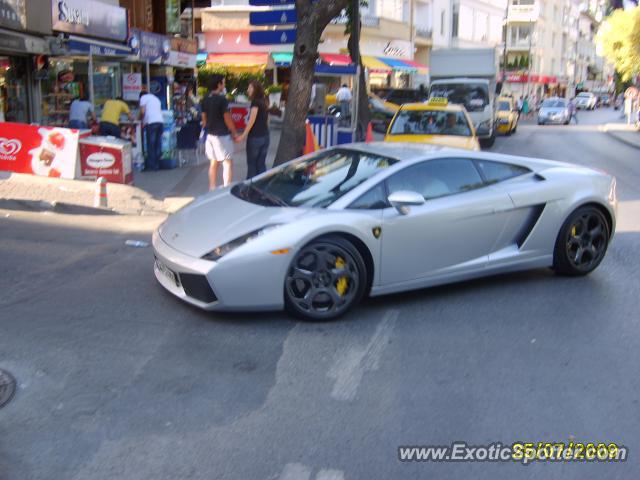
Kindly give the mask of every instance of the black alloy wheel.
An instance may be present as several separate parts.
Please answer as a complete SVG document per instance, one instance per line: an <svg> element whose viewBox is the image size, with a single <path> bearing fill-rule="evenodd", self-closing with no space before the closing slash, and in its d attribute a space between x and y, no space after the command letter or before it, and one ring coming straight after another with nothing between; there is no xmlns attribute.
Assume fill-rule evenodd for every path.
<svg viewBox="0 0 640 480"><path fill-rule="evenodd" d="M304 319L322 321L334 319L345 313L362 298L366 284L366 267L360 253L349 241L337 236L329 236L316 239L301 249L292 260L285 279L285 305L288 311Z"/></svg>
<svg viewBox="0 0 640 480"><path fill-rule="evenodd" d="M606 253L610 236L610 228L602 211L595 207L585 206L574 211L564 223L557 238L554 251L554 268L557 273L574 276L585 275L591 272L600 264Z"/></svg>

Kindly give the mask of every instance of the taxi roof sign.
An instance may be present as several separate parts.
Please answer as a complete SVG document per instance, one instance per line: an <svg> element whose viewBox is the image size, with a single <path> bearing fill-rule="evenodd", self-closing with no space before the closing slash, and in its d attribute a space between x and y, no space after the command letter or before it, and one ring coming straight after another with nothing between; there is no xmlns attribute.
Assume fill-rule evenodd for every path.
<svg viewBox="0 0 640 480"><path fill-rule="evenodd" d="M448 99L443 97L431 97L428 102L430 105L447 106L448 104Z"/></svg>

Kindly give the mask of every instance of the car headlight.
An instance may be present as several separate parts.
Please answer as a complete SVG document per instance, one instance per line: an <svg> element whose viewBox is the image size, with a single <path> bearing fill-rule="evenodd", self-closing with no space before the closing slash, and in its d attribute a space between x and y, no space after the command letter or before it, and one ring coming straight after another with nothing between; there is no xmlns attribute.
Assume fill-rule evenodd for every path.
<svg viewBox="0 0 640 480"><path fill-rule="evenodd" d="M492 124L492 121L490 120L486 120L482 122L481 122L477 125L477 129L481 129L483 128L490 129Z"/></svg>
<svg viewBox="0 0 640 480"><path fill-rule="evenodd" d="M222 245L215 248L211 251L201 257L203 260L216 261L237 248L244 245L274 229L280 226L280 224L270 225L250 232Z"/></svg>

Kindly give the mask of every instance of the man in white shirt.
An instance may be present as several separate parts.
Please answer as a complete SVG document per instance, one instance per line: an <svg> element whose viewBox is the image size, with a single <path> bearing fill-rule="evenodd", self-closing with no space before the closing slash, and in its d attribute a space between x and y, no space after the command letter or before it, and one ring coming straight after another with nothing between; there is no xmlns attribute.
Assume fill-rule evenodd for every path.
<svg viewBox="0 0 640 480"><path fill-rule="evenodd" d="M346 84L343 84L336 94L336 99L338 102L340 107L341 117L344 121L348 117L350 109L350 105L352 100L352 95L350 90Z"/></svg>
<svg viewBox="0 0 640 480"><path fill-rule="evenodd" d="M95 116L93 106L88 100L86 96L84 95L73 100L70 107L69 120L69 128L74 129L84 129L88 128L88 118L95 120Z"/></svg>
<svg viewBox="0 0 640 480"><path fill-rule="evenodd" d="M162 156L162 146L163 120L161 103L158 97L148 92L143 92L140 97L140 116L145 133L147 150L146 155L145 170L157 171L159 168L159 163Z"/></svg>

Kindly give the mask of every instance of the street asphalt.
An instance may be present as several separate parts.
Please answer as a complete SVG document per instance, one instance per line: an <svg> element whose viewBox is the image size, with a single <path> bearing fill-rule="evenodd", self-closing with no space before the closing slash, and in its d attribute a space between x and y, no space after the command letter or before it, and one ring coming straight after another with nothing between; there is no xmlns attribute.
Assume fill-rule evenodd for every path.
<svg viewBox="0 0 640 480"><path fill-rule="evenodd" d="M132 216L86 217L34 212L0 211L0 368L10 371L19 385L13 400L0 410L0 480L44 479L61 480L132 480L227 479L231 480L472 479L640 479L640 320L638 300L640 296L640 151L609 136L598 126L619 119L613 109L579 113L581 124L555 127L522 124L515 135L498 139L492 151L563 160L603 169L617 176L620 203L617 233L600 268L585 278L562 278L545 269L367 300L340 322L316 324L296 322L283 313L255 314L211 314L189 307L162 290L153 277L151 249L125 246L126 239L147 239L160 218ZM455 441L480 444L524 442L613 442L630 448L625 463L475 463L399 462L399 445L445 445Z"/></svg>

